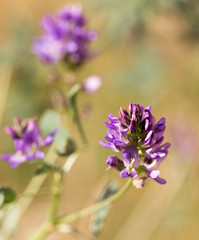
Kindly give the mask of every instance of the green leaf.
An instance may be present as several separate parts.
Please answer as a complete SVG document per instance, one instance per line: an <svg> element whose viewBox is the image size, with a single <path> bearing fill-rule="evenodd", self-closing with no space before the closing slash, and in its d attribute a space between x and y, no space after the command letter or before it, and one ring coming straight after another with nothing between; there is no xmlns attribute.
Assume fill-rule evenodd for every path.
<svg viewBox="0 0 199 240"><path fill-rule="evenodd" d="M56 135L54 140L57 145L57 152L61 155L68 155L72 152L73 152L75 148L75 144L73 143L71 138L69 134L66 129L63 128L60 118L59 114L55 111L51 110L47 110L42 116L39 123L40 127L42 130L46 135L51 133L55 128L59 130L58 131Z"/></svg>
<svg viewBox="0 0 199 240"><path fill-rule="evenodd" d="M90 230L94 236L98 236L101 232L104 225L104 223L108 214L109 210L111 206L109 205L97 211L96 213L91 216L90 226ZM104 200L115 194L118 190L118 186L116 182L113 181L109 183L101 190L97 199L97 202L103 201Z"/></svg>
<svg viewBox="0 0 199 240"><path fill-rule="evenodd" d="M75 97L76 97L78 93L81 89L81 85L79 84L75 84L70 90L68 94L70 100L72 103Z"/></svg>
<svg viewBox="0 0 199 240"><path fill-rule="evenodd" d="M1 207L6 204L13 202L16 198L16 194L14 190L9 187L0 187L0 207Z"/></svg>
<svg viewBox="0 0 199 240"><path fill-rule="evenodd" d="M74 142L71 138L68 138L67 140L67 144L65 144L65 147L61 149L61 148L57 150L57 153L61 156L68 156L75 152L76 148L76 146Z"/></svg>
<svg viewBox="0 0 199 240"><path fill-rule="evenodd" d="M40 119L39 124L42 130L45 134L49 134L51 132L56 128L60 128L61 127L61 123L58 113L52 110L48 110L45 112L44 113Z"/></svg>
<svg viewBox="0 0 199 240"><path fill-rule="evenodd" d="M48 162L43 161L40 166L35 172L35 173L33 174L38 175L50 172L55 173L55 172L59 172L61 174L63 173L62 169L59 167L54 166L47 163Z"/></svg>
<svg viewBox="0 0 199 240"><path fill-rule="evenodd" d="M52 167L47 165L44 165L40 167L35 171L35 173L33 174L38 175L43 174L52 170Z"/></svg>

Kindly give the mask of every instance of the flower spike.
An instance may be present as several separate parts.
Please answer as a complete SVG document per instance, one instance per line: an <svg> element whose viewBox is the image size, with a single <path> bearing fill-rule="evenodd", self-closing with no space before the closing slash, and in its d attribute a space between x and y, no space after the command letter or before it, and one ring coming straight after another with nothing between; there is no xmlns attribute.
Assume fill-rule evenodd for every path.
<svg viewBox="0 0 199 240"><path fill-rule="evenodd" d="M165 123L166 122L165 118L161 118L157 123L151 112L151 105L144 109L144 107L138 104L129 103L129 111L128 111L120 107L119 117L113 116L112 114L108 114L108 118L110 122L105 122L105 126L108 127L107 135L105 138L107 142L99 142L102 146L117 151L121 152L122 161L117 157L113 155L109 156L106 162L109 166L109 168L114 168L120 171L120 175L122 178L131 177L135 183L134 185L139 188L143 187L146 179L151 178L161 184L165 184L167 181L159 177L160 172L157 168L161 162L165 159L168 154L168 148L170 147L170 143L161 144L164 139L163 135L166 128Z"/></svg>

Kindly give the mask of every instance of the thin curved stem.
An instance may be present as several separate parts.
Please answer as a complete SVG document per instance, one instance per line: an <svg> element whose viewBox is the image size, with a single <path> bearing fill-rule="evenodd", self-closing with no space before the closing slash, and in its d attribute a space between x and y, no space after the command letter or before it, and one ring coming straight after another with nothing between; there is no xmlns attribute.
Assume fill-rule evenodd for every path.
<svg viewBox="0 0 199 240"><path fill-rule="evenodd" d="M47 235L49 235L52 230L53 230L53 226L49 224L46 223L42 225L35 234L28 239L29 240L40 240L44 239Z"/></svg>
<svg viewBox="0 0 199 240"><path fill-rule="evenodd" d="M83 127L81 121L78 110L77 105L77 96L81 89L81 85L79 84L75 84L69 92L68 95L70 101L70 105L73 112L73 117L74 121L76 124L78 130L83 142L87 145L88 143Z"/></svg>
<svg viewBox="0 0 199 240"><path fill-rule="evenodd" d="M57 226L61 224L68 224L93 213L106 206L111 204L120 197L128 190L132 183L132 179L129 179L123 187L115 194L103 201L97 203L79 211L79 212L74 213L64 217L59 218L56 222L56 224Z"/></svg>
<svg viewBox="0 0 199 240"><path fill-rule="evenodd" d="M55 173L53 177L54 177L54 181L52 189L52 198L49 213L46 223L43 224L34 235L29 238L29 240L41 240L49 234L54 228L56 217L57 212L59 204L60 197L61 195L62 179L62 175L59 173Z"/></svg>
<svg viewBox="0 0 199 240"><path fill-rule="evenodd" d="M120 197L128 190L132 183L132 179L129 179L123 187L115 194L103 201L99 202L77 212L64 217L58 218L56 220L56 213L58 201L58 196L55 195L53 199L52 200L50 214L48 220L48 222L43 225L36 233L36 234L32 236L29 240L41 240L48 235L49 235L53 228L54 227L59 227L59 225L66 224L79 220L79 219L91 214L106 206L111 204Z"/></svg>
<svg viewBox="0 0 199 240"><path fill-rule="evenodd" d="M73 102L73 103L72 107L74 116L74 120L77 126L78 130L83 142L86 144L88 144L88 142L83 128L80 118L78 111L78 109L76 103L76 97Z"/></svg>

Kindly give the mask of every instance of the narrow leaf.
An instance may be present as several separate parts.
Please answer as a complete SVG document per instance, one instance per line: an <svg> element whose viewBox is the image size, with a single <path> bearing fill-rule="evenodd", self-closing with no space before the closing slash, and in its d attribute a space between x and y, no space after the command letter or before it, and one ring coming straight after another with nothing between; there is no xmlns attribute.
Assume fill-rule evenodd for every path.
<svg viewBox="0 0 199 240"><path fill-rule="evenodd" d="M69 134L66 129L62 126L62 122L61 122L59 114L55 111L51 110L47 110L42 116L39 124L42 130L45 134L50 134L55 128L59 130L58 131L56 135L54 140L57 145L57 153L61 155L69 155L68 152L72 152L75 147L75 145L74 142L72 147L71 148L72 142L72 140Z"/></svg>
<svg viewBox="0 0 199 240"><path fill-rule="evenodd" d="M109 205L99 210L94 214L91 216L90 225L90 230L94 236L98 236L101 232L103 228L104 224L105 221L108 214L109 210L111 206ZM103 201L104 200L115 194L118 190L118 186L116 182L112 181L111 181L101 190L97 199L97 202Z"/></svg>

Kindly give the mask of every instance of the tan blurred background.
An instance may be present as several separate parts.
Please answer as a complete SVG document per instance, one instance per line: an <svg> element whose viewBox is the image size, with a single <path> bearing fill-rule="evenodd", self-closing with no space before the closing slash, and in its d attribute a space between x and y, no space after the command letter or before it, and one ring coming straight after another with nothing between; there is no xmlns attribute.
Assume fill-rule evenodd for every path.
<svg viewBox="0 0 199 240"><path fill-rule="evenodd" d="M167 128L164 141L169 141L172 145L167 158L161 166L161 176L167 180L167 184L163 186L149 180L143 190L132 188L112 206L102 232L96 239L103 240L125 240L129 239L146 240L178 240L197 239L199 232L199 193L198 189L199 175L199 159L197 153L199 138L198 112L199 96L199 5L197 1L175 0L161 1L99 0L85 1L80 2L89 21L89 28L97 30L100 38L92 46L99 50L99 55L83 67L78 73L78 78L82 80L90 75L100 75L103 79L103 87L95 96L80 95L79 104L82 109L90 109L88 116L84 116L84 124L90 143L90 149L80 157L67 177L64 186L64 192L61 202L60 213L69 213L80 209L94 202L98 189L110 180L115 179L121 187L124 183L115 170L106 172L105 160L112 152L101 147L97 142L104 139L106 129L103 124L108 113L117 114L121 105L126 109L130 101L146 106L152 104L152 112L158 121L163 115L167 120ZM40 63L30 52L30 48L33 37L40 34L39 21L44 14L53 13L67 3L73 3L78 1L52 1L24 0L12 1L1 0L0 19L0 119L1 126L0 139L0 153L13 151L12 141L3 131L4 126L11 124L13 116L17 115L23 118L35 116L39 116L47 108L51 108L50 96L52 91L46 81L48 68ZM39 195L26 213L11 240L25 240L32 234L45 218L49 205L49 195ZM7 163L0 161L0 185L9 185L21 194L34 172L34 167L27 164L22 165L16 169L11 169ZM70 240L81 239L81 237L68 234L55 233L45 239L51 240L66 239ZM73 224L86 235L90 236L88 225L89 217ZM47 180L45 186L50 185Z"/></svg>

